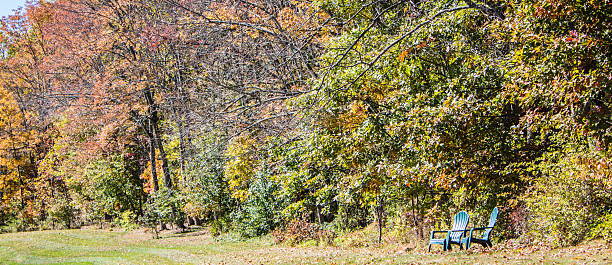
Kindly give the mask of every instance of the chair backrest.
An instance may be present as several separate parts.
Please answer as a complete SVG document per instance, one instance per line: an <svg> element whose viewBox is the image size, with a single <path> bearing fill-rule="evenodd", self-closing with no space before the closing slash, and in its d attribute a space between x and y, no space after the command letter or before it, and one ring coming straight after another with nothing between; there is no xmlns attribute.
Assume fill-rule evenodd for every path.
<svg viewBox="0 0 612 265"><path fill-rule="evenodd" d="M469 216L466 211L462 211L455 215L454 220L453 226L451 230L464 230L466 229L469 222ZM459 238L463 232L451 232L450 238L455 240Z"/></svg>
<svg viewBox="0 0 612 265"><path fill-rule="evenodd" d="M495 226L498 215L498 209L499 208L495 207L492 212L490 218L489 222L487 227L493 227ZM489 228L491 229L485 229L485 231L483 235L483 239L488 239L490 234L493 229L494 228Z"/></svg>

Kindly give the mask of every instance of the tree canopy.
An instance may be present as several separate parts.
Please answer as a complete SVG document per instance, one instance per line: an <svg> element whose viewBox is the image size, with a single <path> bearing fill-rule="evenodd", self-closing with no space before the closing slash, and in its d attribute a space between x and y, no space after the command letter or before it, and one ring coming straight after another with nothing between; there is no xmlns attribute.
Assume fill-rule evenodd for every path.
<svg viewBox="0 0 612 265"><path fill-rule="evenodd" d="M0 224L19 223L19 230L109 221L155 225L208 223L220 232L234 228L246 236L261 235L299 220L337 231L356 229L376 221L379 227L406 225L422 237L425 230L439 225L456 211L467 210L478 220L485 220L493 206L501 207L502 237L561 238L558 230L574 234L571 240L560 240L558 244L574 244L586 238L604 235L612 212L612 64L612 6L607 1L531 0L512 1L496 0L361 0L357 1L249 0L61 0L33 1L0 23Z"/></svg>

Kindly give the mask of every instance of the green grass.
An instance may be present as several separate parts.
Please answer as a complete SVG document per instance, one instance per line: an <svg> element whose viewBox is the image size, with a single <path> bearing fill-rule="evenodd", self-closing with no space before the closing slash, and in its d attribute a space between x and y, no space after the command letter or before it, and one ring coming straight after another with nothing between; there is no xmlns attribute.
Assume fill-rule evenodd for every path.
<svg viewBox="0 0 612 265"><path fill-rule="evenodd" d="M128 232L83 229L77 230L44 231L4 234L0 234L0 264L228 264L392 264L430 263L491 264L497 263L530 264L548 263L553 264L611 264L612 251L611 246L599 241L571 248L551 250L536 250L529 248L506 248L483 252L479 247L474 251L453 251L449 253L414 251L405 252L400 250L403 246L388 246L380 248L316 247L294 247L274 245L271 239L266 237L249 240L238 240L228 237L216 239L204 232L180 234L166 234L160 239L152 239L151 235L140 231Z"/></svg>

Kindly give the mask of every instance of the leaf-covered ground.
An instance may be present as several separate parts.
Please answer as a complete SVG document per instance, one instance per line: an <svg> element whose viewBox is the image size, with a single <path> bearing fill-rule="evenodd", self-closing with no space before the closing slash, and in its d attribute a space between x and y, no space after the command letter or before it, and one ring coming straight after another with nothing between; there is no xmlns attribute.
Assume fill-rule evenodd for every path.
<svg viewBox="0 0 612 265"><path fill-rule="evenodd" d="M82 229L76 230L47 231L4 234L0 234L0 264L193 264L420 264L424 263L495 264L537 264L541 263L558 264L612 264L612 246L600 241L595 241L575 247L560 249L538 249L534 248L506 247L485 251L477 247L470 252L455 250L449 253L437 251L429 253L418 250L403 250L403 246L388 246L381 248L309 247L292 247L273 244L271 238L261 238L244 241L227 237L215 239L205 232L179 233L165 234L162 239L152 239L150 235L141 231L127 232Z"/></svg>

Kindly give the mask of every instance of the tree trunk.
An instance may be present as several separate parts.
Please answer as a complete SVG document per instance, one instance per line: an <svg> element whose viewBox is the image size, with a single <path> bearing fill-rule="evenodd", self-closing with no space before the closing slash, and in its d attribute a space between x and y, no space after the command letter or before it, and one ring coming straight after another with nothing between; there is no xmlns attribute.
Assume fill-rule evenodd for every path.
<svg viewBox="0 0 612 265"><path fill-rule="evenodd" d="M422 222L420 222L421 213L420 208L420 204L418 192L415 197L416 199L416 203L413 203L414 205L413 209L414 223L417 234L417 238L424 239L423 234L423 226Z"/></svg>
<svg viewBox="0 0 612 265"><path fill-rule="evenodd" d="M379 244L382 242L382 238L383 220L383 211L384 209L383 200L382 198L378 198L378 204L376 208L378 223L378 242Z"/></svg>
<svg viewBox="0 0 612 265"><path fill-rule="evenodd" d="M155 138L160 155L162 163L162 168L164 176L164 183L166 188L168 189L172 189L172 183L169 170L167 155L164 149L163 144L161 140L159 129L157 123L158 122L154 122L153 128L154 127Z"/></svg>
<svg viewBox="0 0 612 265"><path fill-rule="evenodd" d="M184 130L183 117L180 117L178 122L179 138L180 163L181 176L181 180L184 184L186 181L186 160L185 155L186 157L184 138Z"/></svg>
<svg viewBox="0 0 612 265"><path fill-rule="evenodd" d="M17 167L19 183L20 197L20 210L22 210L25 208L24 197L24 184L23 177L21 173L21 167L18 165Z"/></svg>
<svg viewBox="0 0 612 265"><path fill-rule="evenodd" d="M159 150L162 162L162 168L164 175L164 183L167 189L171 189L171 185L170 176L168 169L167 158L163 146L161 142L159 128L157 124L158 121L157 108L154 103L153 94L152 90L146 86L144 92L150 114L148 118L149 122L149 126L150 132L149 136L150 138L150 142L152 167L152 173L154 172L153 168L155 168L155 148L156 144ZM159 220L160 230L167 230L166 224ZM155 173L154 186L154 188L156 191L155 186L157 186L157 178Z"/></svg>
<svg viewBox="0 0 612 265"><path fill-rule="evenodd" d="M147 133L149 137L149 144L151 171L152 178L154 191L157 192L159 189L159 185L156 168L156 158L155 143L153 133L152 134L153 129L150 120L149 122L149 130Z"/></svg>
<svg viewBox="0 0 612 265"><path fill-rule="evenodd" d="M149 107L150 115L149 119L152 126L152 134L158 149L162 163L162 168L164 176L164 183L167 189L172 189L172 184L168 164L168 159L161 140L161 135L158 124L159 119L158 116L158 111L157 107L154 102L153 91L148 87L146 87L144 92L147 103Z"/></svg>
<svg viewBox="0 0 612 265"><path fill-rule="evenodd" d="M188 226L192 226L194 225L194 221L192 217L188 216L187 217L187 224Z"/></svg>

